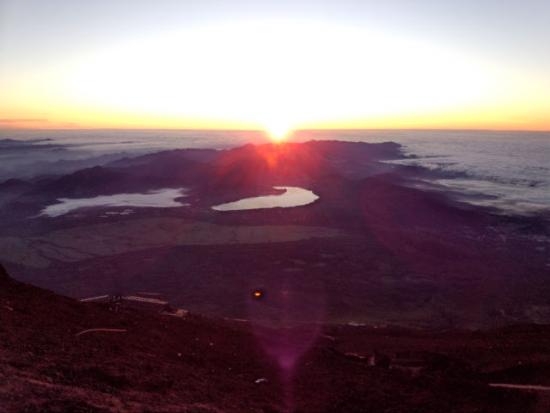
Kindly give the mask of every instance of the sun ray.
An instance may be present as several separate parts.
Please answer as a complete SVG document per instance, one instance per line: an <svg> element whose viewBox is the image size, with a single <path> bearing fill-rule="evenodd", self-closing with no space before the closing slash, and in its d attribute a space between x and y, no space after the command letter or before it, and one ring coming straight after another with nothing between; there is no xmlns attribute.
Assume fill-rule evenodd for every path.
<svg viewBox="0 0 550 413"><path fill-rule="evenodd" d="M287 123L280 121L273 121L266 124L265 129L270 139L275 143L279 143L287 139L293 129Z"/></svg>

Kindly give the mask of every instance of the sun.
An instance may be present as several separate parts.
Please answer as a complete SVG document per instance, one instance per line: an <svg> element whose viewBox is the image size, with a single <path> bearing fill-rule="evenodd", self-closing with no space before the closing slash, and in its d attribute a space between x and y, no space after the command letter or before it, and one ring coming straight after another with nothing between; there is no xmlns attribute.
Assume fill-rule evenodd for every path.
<svg viewBox="0 0 550 413"><path fill-rule="evenodd" d="M48 101L63 103L49 110L59 119L80 119L78 123L95 126L114 124L142 127L246 129L265 129L274 143L286 140L292 130L306 127L350 127L364 125L387 127L422 124L433 115L435 124L453 124L468 113L477 113L478 108L490 103L498 91L509 87L501 70L478 58L464 56L460 51L412 38L362 27L334 25L322 22L276 21L244 21L164 31L131 40L121 40L73 57L43 72L51 74L28 87L41 93ZM37 94L34 112L39 113L44 104ZM220 68L219 61L233 62Z"/></svg>
<svg viewBox="0 0 550 413"><path fill-rule="evenodd" d="M287 138L290 133L292 129L289 125L283 122L273 122L266 125L265 129L269 137L273 142L278 143L282 142Z"/></svg>

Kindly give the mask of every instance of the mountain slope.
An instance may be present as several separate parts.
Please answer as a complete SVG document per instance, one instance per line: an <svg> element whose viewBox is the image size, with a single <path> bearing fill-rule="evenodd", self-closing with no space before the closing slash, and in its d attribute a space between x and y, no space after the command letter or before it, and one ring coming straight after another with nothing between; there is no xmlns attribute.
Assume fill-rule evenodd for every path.
<svg viewBox="0 0 550 413"><path fill-rule="evenodd" d="M514 391L489 388L478 368L492 358L495 365L495 343L501 336L491 334L451 333L437 335L411 332L401 329L380 331L368 328L326 326L291 374L280 374L275 362L264 353L255 327L248 323L209 319L191 315L180 318L127 308L112 312L107 305L81 303L13 280L0 268L0 412L288 412L412 412L528 412L541 406L534 396ZM420 375L387 366L369 367L363 354L371 351L373 346L389 351L410 351L427 355ZM550 330L539 328L507 332L507 340L513 342L515 337L548 339ZM514 348L514 356L503 357L510 363L523 356L520 349ZM292 331L271 331L277 337L294 338ZM474 344L475 359L465 353L466 344ZM87 329L113 329L83 333Z"/></svg>

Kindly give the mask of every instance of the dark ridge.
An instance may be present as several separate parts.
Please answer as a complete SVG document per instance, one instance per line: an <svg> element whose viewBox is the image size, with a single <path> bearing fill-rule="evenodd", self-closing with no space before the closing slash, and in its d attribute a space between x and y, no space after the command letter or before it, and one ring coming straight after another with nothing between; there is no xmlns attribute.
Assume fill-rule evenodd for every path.
<svg viewBox="0 0 550 413"><path fill-rule="evenodd" d="M9 275L1 263L0 264L0 281L3 281L11 279Z"/></svg>
<svg viewBox="0 0 550 413"><path fill-rule="evenodd" d="M49 194L59 196L78 196L93 193L100 191L109 192L116 189L118 183L125 179L125 175L118 171L114 171L100 166L84 169L59 178L47 184L38 191Z"/></svg>
<svg viewBox="0 0 550 413"><path fill-rule="evenodd" d="M4 180L6 181L0 183L0 191L5 191L7 192L17 190L26 189L33 185L30 183L20 179L11 178L11 179Z"/></svg>
<svg viewBox="0 0 550 413"><path fill-rule="evenodd" d="M153 153L135 157L125 157L112 162L106 165L109 167L123 168L127 167L149 165L154 162L162 161L171 163L175 162L179 162L183 159L199 162L208 162L213 160L218 156L221 151L214 149L201 149L190 148L186 149L177 149Z"/></svg>
<svg viewBox="0 0 550 413"><path fill-rule="evenodd" d="M534 412L548 404L537 404L536 395L488 387L488 379L536 377L546 381L548 370L542 363L535 373L511 368L521 360L547 359L550 354L550 329L539 325L528 333L510 328L503 343L502 336L493 331L483 332L449 331L445 333L431 333L412 330L340 326L325 326L297 364L293 380L284 382L276 363L262 348L262 339L269 345L290 343L304 331L299 328L262 331L261 339L252 323L206 318L190 314L182 318L165 316L150 310L121 307L115 311L109 304L83 303L25 284L14 282L10 288L0 285L0 377L8 377L0 385L0 410L8 412L118 412L170 411L193 412L288 412L288 391L293 393L293 411L307 413L390 411L395 413L424 412L468 413L475 411L494 413ZM83 332L98 328L116 330L118 332L99 331ZM0 277L9 277L0 265ZM540 344L533 350L533 341ZM369 361L374 354L374 365Z"/></svg>

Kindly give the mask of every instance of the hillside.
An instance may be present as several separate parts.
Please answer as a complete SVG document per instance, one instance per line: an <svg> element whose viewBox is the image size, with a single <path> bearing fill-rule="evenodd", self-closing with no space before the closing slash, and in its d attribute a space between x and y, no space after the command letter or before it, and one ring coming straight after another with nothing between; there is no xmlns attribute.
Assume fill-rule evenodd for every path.
<svg viewBox="0 0 550 413"><path fill-rule="evenodd" d="M488 387L489 380L526 383L536 379L538 384L550 384L550 327L520 327L488 332L422 332L388 327L379 329L357 326L321 326L312 330L302 325L294 325L291 329L275 330L250 323L206 318L195 315L179 318L124 307L111 312L108 305L79 302L11 279L2 268L0 277L0 411L5 412L294 412L526 412L542 412L548 405L543 392L531 393ZM315 332L295 366L283 374L275 348L286 350L293 348L311 331ZM94 331L77 335L86 329L103 328L123 330L115 332ZM376 366L369 366L368 354L380 354L379 359Z"/></svg>
<svg viewBox="0 0 550 413"><path fill-rule="evenodd" d="M361 143L329 141L312 141L301 143L250 145L224 150L178 149L124 159L59 176L44 176L28 181L10 181L0 185L0 259L15 278L77 299L121 291L129 296L141 290L161 294L175 305L207 316L250 319L247 291L261 286L278 289L285 282L298 292L297 303L311 303L309 320L336 323L396 324L418 328L491 328L520 323L549 323L550 222L543 216L505 216L494 210L468 204L438 184L442 172L395 164L404 158L401 146L394 143ZM289 208L276 207L249 210L219 211L214 206L257 196L283 194L275 186L296 186L315 193L315 202ZM164 188L181 195L170 199L170 207L129 202L136 197L152 197ZM44 213L49 207L62 207L52 217ZM64 211L64 201L81 205Z"/></svg>

